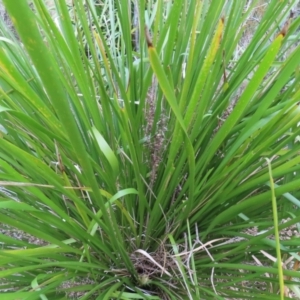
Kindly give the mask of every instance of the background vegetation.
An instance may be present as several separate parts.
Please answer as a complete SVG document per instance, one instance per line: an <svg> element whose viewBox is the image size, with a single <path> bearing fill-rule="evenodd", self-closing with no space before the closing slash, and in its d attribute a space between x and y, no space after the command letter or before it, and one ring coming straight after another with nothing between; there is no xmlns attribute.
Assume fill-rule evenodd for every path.
<svg viewBox="0 0 300 300"><path fill-rule="evenodd" d="M0 45L0 193L0 218L2 226L0 260L1 289L6 299L285 299L300 296L297 284L299 277L299 162L299 58L297 1L209 1L178 0L174 1L54 1L51 6L43 1L3 0L4 4L13 21L17 37L2 23Z"/></svg>

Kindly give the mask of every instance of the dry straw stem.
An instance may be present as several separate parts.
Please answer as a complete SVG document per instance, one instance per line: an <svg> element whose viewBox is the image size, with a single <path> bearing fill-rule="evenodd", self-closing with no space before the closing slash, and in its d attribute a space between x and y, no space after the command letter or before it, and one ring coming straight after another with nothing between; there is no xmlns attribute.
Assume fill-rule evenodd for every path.
<svg viewBox="0 0 300 300"><path fill-rule="evenodd" d="M0 186L10 186L31 187L31 186L47 188L57 188L53 185L50 185L34 183L22 182L16 182L4 181L0 181ZM62 188L67 189L84 190L91 190L90 188L86 187L79 187L65 186Z"/></svg>
<svg viewBox="0 0 300 300"><path fill-rule="evenodd" d="M227 238L222 238L218 239L215 239L211 241L207 242L204 244L201 243L201 246L200 246L196 248L191 249L193 250L181 252L177 254L174 254L173 257L180 256L184 256L188 255L189 256L194 253L199 251L200 250L204 249L208 246L213 246L213 243L218 242L216 241L227 240Z"/></svg>
<svg viewBox="0 0 300 300"><path fill-rule="evenodd" d="M141 249L139 249L134 252L139 253L143 255L156 266L164 273L170 277L172 277L172 275L161 265L155 260L145 251Z"/></svg>

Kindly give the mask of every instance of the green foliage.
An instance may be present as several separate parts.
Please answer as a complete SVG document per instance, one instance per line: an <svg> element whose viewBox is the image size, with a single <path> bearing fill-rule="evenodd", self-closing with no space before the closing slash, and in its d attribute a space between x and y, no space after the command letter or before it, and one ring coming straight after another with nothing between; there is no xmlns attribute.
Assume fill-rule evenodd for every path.
<svg viewBox="0 0 300 300"><path fill-rule="evenodd" d="M299 247L296 237L284 239L284 231L300 223L299 206L300 130L298 126L300 111L298 104L300 91L299 63L300 49L296 44L300 19L289 14L298 1L271 0L266 3L259 24L251 29L253 35L249 37L249 20L259 1L192 0L86 1L73 0L73 4L58 0L50 10L42 0L33 0L34 7L21 0L3 0L22 42L15 40L2 23L0 71L0 217L2 225L0 260L1 289L7 299L248 299L284 299L290 290L299 293L295 283L300 277L298 269Z"/></svg>

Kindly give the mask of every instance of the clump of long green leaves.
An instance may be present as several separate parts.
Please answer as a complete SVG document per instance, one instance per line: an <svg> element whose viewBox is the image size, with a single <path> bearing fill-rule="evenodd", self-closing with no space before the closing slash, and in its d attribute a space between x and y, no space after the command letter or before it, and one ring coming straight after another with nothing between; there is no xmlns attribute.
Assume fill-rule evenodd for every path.
<svg viewBox="0 0 300 300"><path fill-rule="evenodd" d="M297 1L271 0L265 3L264 13L241 55L240 49L249 17L260 1L201 1L187 0L165 1L95 1L89 0L55 1L55 9L47 7L42 0L33 0L34 8L22 0L3 0L21 40L16 42L3 25L0 52L0 150L0 218L2 226L0 260L1 291L7 299L245 299L252 295L256 299L283 299L290 291L299 292L295 284L298 277L299 243L295 237L284 239L284 230L299 223L299 137L299 67L300 47L295 45L300 20L290 13Z"/></svg>

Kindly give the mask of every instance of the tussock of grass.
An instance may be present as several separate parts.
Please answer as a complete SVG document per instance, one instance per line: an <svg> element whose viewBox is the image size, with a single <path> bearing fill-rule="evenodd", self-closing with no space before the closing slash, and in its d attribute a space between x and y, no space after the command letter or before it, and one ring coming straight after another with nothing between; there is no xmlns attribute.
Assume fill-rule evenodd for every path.
<svg viewBox="0 0 300 300"><path fill-rule="evenodd" d="M1 24L0 113L0 217L2 228L0 258L0 274L6 299L171 299L248 299L274 299L279 293L283 296L298 295L299 265L299 245L295 231L298 227L300 151L299 102L299 59L298 30L300 19L295 11L300 4L296 1L195 1L189 0L167 1L73 1L67 5L65 1L57 1L50 8L41 0L33 0L34 8L25 1L3 0L21 41L9 34L5 25Z"/></svg>

